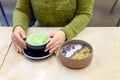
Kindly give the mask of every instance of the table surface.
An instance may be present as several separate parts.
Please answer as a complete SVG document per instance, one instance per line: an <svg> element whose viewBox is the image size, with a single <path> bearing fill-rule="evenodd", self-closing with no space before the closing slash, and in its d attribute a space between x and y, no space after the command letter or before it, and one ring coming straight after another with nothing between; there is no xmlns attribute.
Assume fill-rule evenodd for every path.
<svg viewBox="0 0 120 80"><path fill-rule="evenodd" d="M61 63L58 56L52 56L46 59L42 60L31 60L27 58L23 55L21 54L17 54L14 49L13 45L10 46L10 50L6 53L4 51L4 54L7 54L4 58L6 58L4 60L0 60L3 63L1 68L0 71L0 80L120 80L120 38L120 27L88 27L85 29L73 39L76 39L83 40L91 44L93 48L93 59L90 65L85 68L81 69L71 69L64 66ZM1 28L0 26L0 42L1 40L6 43L7 46L11 43L10 42L9 36L11 36L12 35L8 33L11 32L12 28ZM58 31L61 28L29 28L27 35L38 32L44 32L48 34L52 32ZM0 44L0 49L4 48L3 42L2 47ZM1 34L3 34L6 36L1 36ZM8 46L7 48L6 46L6 50L8 50ZM2 56L1 54L0 57Z"/></svg>
<svg viewBox="0 0 120 80"><path fill-rule="evenodd" d="M11 37L10 39L11 36L11 32L12 34L11 28L7 27L2 28L4 27L0 27L0 69L5 58L7 52L9 48L11 41Z"/></svg>

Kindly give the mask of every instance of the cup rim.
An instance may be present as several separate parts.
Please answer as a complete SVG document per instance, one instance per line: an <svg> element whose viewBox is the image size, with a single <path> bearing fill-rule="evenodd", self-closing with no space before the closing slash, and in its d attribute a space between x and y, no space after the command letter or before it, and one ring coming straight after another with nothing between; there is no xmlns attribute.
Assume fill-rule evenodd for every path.
<svg viewBox="0 0 120 80"><path fill-rule="evenodd" d="M28 45L37 47L40 46L46 45L50 40L50 38L47 34L43 33L38 33L34 34L31 34L27 36L25 41ZM33 35L37 35L38 34L43 34L47 36L48 38L48 40L44 43L40 45L33 45L28 43L27 40L29 36Z"/></svg>

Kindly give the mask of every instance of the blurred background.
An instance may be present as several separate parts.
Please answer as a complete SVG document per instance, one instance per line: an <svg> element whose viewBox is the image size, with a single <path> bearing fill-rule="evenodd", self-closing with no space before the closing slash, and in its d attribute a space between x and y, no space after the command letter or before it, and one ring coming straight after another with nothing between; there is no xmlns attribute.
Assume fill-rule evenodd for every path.
<svg viewBox="0 0 120 80"><path fill-rule="evenodd" d="M87 25L89 26L96 27L100 27L98 26L103 27L111 27L116 26L119 20L120 16L120 0L95 0L93 15L93 16L89 24ZM9 23L9 26L12 26L12 19L13 13L17 0L0 0L1 4L1 6L2 6L8 21L8 24L7 24L3 15L2 12L1 7L0 10L0 25L4 26L8 26ZM115 4L115 8L113 9L112 13L110 12L114 4ZM33 24L30 24L31 27ZM117 2L116 4L114 3Z"/></svg>

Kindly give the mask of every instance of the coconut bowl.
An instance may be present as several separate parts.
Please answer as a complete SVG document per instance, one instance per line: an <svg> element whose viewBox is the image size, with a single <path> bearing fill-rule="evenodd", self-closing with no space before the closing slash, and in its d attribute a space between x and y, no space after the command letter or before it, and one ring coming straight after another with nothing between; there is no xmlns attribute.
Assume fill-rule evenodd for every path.
<svg viewBox="0 0 120 80"><path fill-rule="evenodd" d="M83 68L87 66L91 63L93 54L92 52L93 52L92 46L88 43L86 41L78 40L69 40L71 41L67 41L61 45L59 53L59 58L62 64L67 67L76 69Z"/></svg>

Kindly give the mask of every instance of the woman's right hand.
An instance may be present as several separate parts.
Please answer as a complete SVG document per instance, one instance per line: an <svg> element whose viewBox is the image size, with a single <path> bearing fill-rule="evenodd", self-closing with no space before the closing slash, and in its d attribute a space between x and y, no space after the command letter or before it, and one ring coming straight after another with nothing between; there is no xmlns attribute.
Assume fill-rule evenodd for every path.
<svg viewBox="0 0 120 80"><path fill-rule="evenodd" d="M17 52L20 53L22 52L22 48L26 48L26 44L24 40L22 40L26 37L25 32L21 26L17 26L14 30L14 32L13 32L11 37L12 39L12 41L15 46Z"/></svg>

